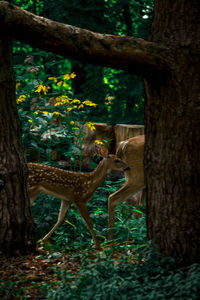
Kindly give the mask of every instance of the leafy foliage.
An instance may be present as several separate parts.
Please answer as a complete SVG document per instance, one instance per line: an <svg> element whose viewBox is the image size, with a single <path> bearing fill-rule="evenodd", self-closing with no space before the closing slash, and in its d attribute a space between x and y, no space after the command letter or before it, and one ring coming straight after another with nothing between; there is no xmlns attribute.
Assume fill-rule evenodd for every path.
<svg viewBox="0 0 200 300"><path fill-rule="evenodd" d="M9 299L10 296L10 299L16 297L26 299L26 293L24 288L19 286L27 281L27 279L23 280L19 280L21 279L17 280L7 283L0 282L0 293L4 292L4 294L8 294L7 295L5 299Z"/></svg>
<svg viewBox="0 0 200 300"><path fill-rule="evenodd" d="M81 152L83 135L82 130L82 126L87 120L88 115L93 108L97 105L89 100L82 101L73 97L73 94L71 81L76 77L76 73L69 73L58 76L49 77L44 71L43 65L38 66L35 64L33 55L28 55L24 62L24 66L20 65L16 66L17 90L17 102L23 129L23 140L27 158L33 160L35 155L36 159L51 160L54 152L57 160L62 156L66 158L70 156L70 162L75 162L77 157L81 160Z"/></svg>
<svg viewBox="0 0 200 300"><path fill-rule="evenodd" d="M112 124L117 123L126 123L143 124L143 81L132 74L100 67L93 66L83 63L63 60L51 54L45 54L41 51L31 50L30 47L24 45L20 47L18 42L15 47L15 59L16 63L22 63L22 59L27 53L36 52L38 57L38 61L44 66L45 72L52 76L56 76L61 73L74 72L79 75L73 80L73 88L75 97L82 99L87 99L94 100L98 105L98 111L90 112L90 120L97 122L104 122ZM109 34L114 34L124 36L128 35L143 38L148 38L152 15L153 0L122 0L118 1L110 0L106 1L102 0L76 0L72 2L60 0L55 1L51 0L46 1L36 0L29 1L25 0L15 0L14 3L19 6L32 12L60 22L69 24L94 31Z"/></svg>
<svg viewBox="0 0 200 300"><path fill-rule="evenodd" d="M104 252L100 254L96 259L91 259L90 255L87 251L79 252L79 257L82 256L82 262L81 269L78 273L74 274L70 271L60 271L54 268L54 271L60 279L58 289L53 289L49 284L43 288L43 292L47 299L118 299L184 299L198 299L200 290L200 267L198 264L190 266L189 268L181 268L177 267L176 262L171 258L163 257L153 251L149 245L147 251L146 237L145 215L138 219L133 218L129 213L127 205L123 203L117 208L116 217L116 234L117 240L113 241L110 248L104 242ZM74 213L74 208L69 212L67 217L73 225L66 223L57 230L53 239L55 243L51 251L59 251L64 248L64 251L70 251L71 247L75 249L80 249L91 248L88 243L91 238L88 232L84 230L85 225L77 211ZM123 183L119 181L115 185L108 179L104 185L98 189L93 200L88 203L89 210L94 217L95 228L99 231L100 236L106 236L105 228L107 223L107 196ZM118 259L115 256L117 252L122 257Z"/></svg>
<svg viewBox="0 0 200 300"><path fill-rule="evenodd" d="M171 258L163 258L150 250L145 258L137 260L134 264L129 262L130 257L125 253L118 264L111 257L99 258L92 262L85 256L83 262L82 267L77 277L73 277L72 274L60 273L61 280L59 289L53 290L49 290L46 299L60 300L58 299L84 299L112 299L116 300L137 299L190 299L199 299L200 287L200 266L195 264L187 268L176 268L175 261Z"/></svg>

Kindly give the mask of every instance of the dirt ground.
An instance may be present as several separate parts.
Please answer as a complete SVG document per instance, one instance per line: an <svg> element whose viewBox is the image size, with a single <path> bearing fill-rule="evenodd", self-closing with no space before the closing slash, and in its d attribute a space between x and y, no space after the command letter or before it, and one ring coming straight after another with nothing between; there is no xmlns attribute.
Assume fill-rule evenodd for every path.
<svg viewBox="0 0 200 300"><path fill-rule="evenodd" d="M81 259L77 256L75 259L72 255L76 253L57 253L57 255L52 255L42 247L38 249L37 253L25 257L7 258L0 252L0 299L26 299L22 297L26 294L28 299L44 299L44 296L42 296L41 291L42 286L46 283L51 284L51 286L56 288L56 284L59 279L55 272L53 271L53 267L69 270L75 274L80 268L81 264Z"/></svg>

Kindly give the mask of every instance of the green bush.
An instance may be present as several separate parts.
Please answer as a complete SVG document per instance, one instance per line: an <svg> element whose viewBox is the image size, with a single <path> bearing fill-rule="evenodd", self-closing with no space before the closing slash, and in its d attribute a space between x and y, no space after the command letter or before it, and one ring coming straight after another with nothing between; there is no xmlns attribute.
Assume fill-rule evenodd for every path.
<svg viewBox="0 0 200 300"><path fill-rule="evenodd" d="M18 110L22 125L23 141L25 148L25 153L28 161L32 160L36 160L49 163L55 155L54 161L62 158L70 160L71 166L76 167L76 160L79 159L81 163L82 156L81 153L83 137L82 125L88 121L88 117L92 109L98 105L87 99L82 101L73 96L72 81L76 76L75 72L54 76L50 76L44 72L42 64L38 66L34 64L34 55L29 55L24 64L16 67L16 76L17 82L16 89ZM90 121L88 125L93 131L93 125Z"/></svg>

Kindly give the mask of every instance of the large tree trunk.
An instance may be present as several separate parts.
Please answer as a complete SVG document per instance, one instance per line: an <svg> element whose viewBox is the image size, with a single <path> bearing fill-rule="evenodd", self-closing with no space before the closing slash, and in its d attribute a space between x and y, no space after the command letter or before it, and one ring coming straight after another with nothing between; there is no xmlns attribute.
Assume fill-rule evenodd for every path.
<svg viewBox="0 0 200 300"><path fill-rule="evenodd" d="M200 261L199 251L200 247L200 63L199 59L200 35L200 5L199 0L178 0L174 1L156 0L152 29L151 40L168 44L171 49L171 55L166 58L170 68L170 74L167 78L158 80L153 79L146 82L146 106L145 110L146 130L145 173L147 186L148 210L147 216L148 234L148 239L158 246L161 251L168 255L176 257L186 264Z"/></svg>
<svg viewBox="0 0 200 300"><path fill-rule="evenodd" d="M27 196L26 186L27 168L25 163L23 147L21 138L22 136L19 118L16 106L15 87L15 81L12 63L12 40L5 35L1 35L0 38L0 248L6 255L25 254L35 250L35 244L33 236L33 221L28 197Z"/></svg>

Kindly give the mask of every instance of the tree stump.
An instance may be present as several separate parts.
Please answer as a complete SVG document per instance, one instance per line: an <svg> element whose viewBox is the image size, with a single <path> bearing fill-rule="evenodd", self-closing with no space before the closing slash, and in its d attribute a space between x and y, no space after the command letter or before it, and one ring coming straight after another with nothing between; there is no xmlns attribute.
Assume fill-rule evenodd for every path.
<svg viewBox="0 0 200 300"><path fill-rule="evenodd" d="M143 135L144 133L144 125L138 125L120 124L116 124L114 127L115 137L115 141L117 146L120 142L135 136L139 135Z"/></svg>

